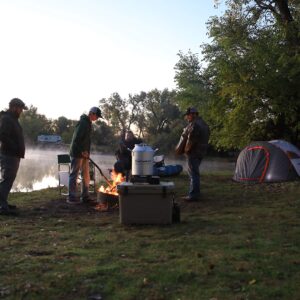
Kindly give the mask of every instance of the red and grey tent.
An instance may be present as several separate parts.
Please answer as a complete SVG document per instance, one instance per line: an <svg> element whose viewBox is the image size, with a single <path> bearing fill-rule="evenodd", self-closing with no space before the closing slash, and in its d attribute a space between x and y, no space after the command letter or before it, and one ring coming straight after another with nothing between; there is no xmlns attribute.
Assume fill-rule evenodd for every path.
<svg viewBox="0 0 300 300"><path fill-rule="evenodd" d="M275 141L262 141L252 142L241 151L238 157L234 174L233 179L238 182L258 183L267 182L277 182L290 181L298 179L300 174L300 149L285 141L277 140Z"/></svg>

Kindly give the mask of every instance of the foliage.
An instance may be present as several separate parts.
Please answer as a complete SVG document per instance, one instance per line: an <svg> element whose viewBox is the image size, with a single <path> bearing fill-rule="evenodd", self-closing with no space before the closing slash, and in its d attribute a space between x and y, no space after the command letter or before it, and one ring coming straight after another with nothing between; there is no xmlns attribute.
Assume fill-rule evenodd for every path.
<svg viewBox="0 0 300 300"><path fill-rule="evenodd" d="M112 128L113 131L116 132L120 130L125 130L128 128L129 124L127 124L129 113L127 109L127 104L125 100L121 98L119 94L118 93L114 93L107 99L104 98L100 100L100 106L104 117Z"/></svg>
<svg viewBox="0 0 300 300"><path fill-rule="evenodd" d="M140 95L134 95L136 96L129 95L129 99L124 99L117 93L112 94L108 99L104 98L100 100L100 105L103 112L103 116L107 121L110 127L112 127L112 131L117 135L119 135L123 132L131 129L132 125L137 122L138 114L141 114L141 110L140 105L143 99L145 93L141 91Z"/></svg>
<svg viewBox="0 0 300 300"><path fill-rule="evenodd" d="M300 125L299 121L300 111L300 90L299 86L300 70L299 44L289 31L292 26L299 28L299 3L290 0L289 12L292 18L288 22L287 17L279 7L279 1L227 1L228 9L222 18L212 18L208 24L209 32L213 42L209 44L203 45L203 54L208 64L204 74L213 85L214 95L210 104L210 116L214 124L211 140L214 145L219 148L240 148L253 139L269 139L280 138L288 140L295 144L299 143Z"/></svg>
<svg viewBox="0 0 300 300"><path fill-rule="evenodd" d="M94 129L91 136L92 143L98 146L109 146L111 150L112 149L116 148L117 142L117 140L113 133L112 128L107 125L104 121L98 120L94 125Z"/></svg>
<svg viewBox="0 0 300 300"><path fill-rule="evenodd" d="M145 128L148 135L160 134L164 132L169 133L172 127L172 122L180 117L180 112L174 100L176 95L175 91L169 91L167 88L162 91L155 89L147 93L143 103L144 111L146 122Z"/></svg>
<svg viewBox="0 0 300 300"><path fill-rule="evenodd" d="M154 148L158 148L159 150L158 154L163 154L165 155L170 153L174 153L174 149L177 143L178 142L183 129L186 125L183 119L177 119L172 121L172 130L168 131L161 132L158 134L150 135L148 138L148 143Z"/></svg>
<svg viewBox="0 0 300 300"><path fill-rule="evenodd" d="M33 144L37 142L37 136L41 134L53 134L54 130L53 125L51 120L47 119L45 115L38 114L37 109L36 107L30 106L28 110L23 112L20 118L20 123L23 129L24 135L24 136L26 143Z"/></svg>
<svg viewBox="0 0 300 300"><path fill-rule="evenodd" d="M193 106L197 108L201 115L205 117L207 110L207 103L209 102L210 96L209 84L206 79L203 75L203 71L198 58L197 54L194 54L189 50L187 54L185 54L181 51L178 53L179 59L175 66L175 80L177 87L177 93L176 100L182 109L183 110L190 106Z"/></svg>
<svg viewBox="0 0 300 300"><path fill-rule="evenodd" d="M62 116L55 120L53 121L55 130L55 134L59 135L61 136L64 143L69 144L71 143L72 138L76 123L78 122L76 121L67 119L66 117Z"/></svg>
<svg viewBox="0 0 300 300"><path fill-rule="evenodd" d="M0 246L2 250L0 260L0 294L2 299L115 299L263 299L298 299L300 292L299 248L300 242L299 221L300 187L298 182L276 184L244 185L231 182L231 174L215 173L205 173L202 177L202 202L185 204L177 197L188 189L188 177L184 175L172 179L176 188L175 198L181 208L181 223L164 226L143 225L139 226L124 226L120 224L118 210L113 210L107 213L96 211L90 206L83 204L75 206L66 205L64 198L59 198L57 189L50 189L28 193L18 193L10 194L10 203L18 205L21 216L13 218L1 215Z"/></svg>
<svg viewBox="0 0 300 300"><path fill-rule="evenodd" d="M176 126L182 126L178 122L182 117L175 100L176 92L165 89L161 91L155 89L148 92L143 92L133 95L129 95L128 99L122 98L116 93L107 99L102 99L100 102L104 117L111 128L112 134L116 137L121 135L126 130L131 129L146 142L153 146L157 146L164 151L169 152L172 148L179 136L174 136L174 132L177 134Z"/></svg>

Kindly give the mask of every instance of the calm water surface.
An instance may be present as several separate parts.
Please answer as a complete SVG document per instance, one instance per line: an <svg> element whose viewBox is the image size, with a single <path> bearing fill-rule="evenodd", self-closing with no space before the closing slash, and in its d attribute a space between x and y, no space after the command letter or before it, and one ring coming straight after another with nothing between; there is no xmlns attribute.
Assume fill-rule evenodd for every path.
<svg viewBox="0 0 300 300"><path fill-rule="evenodd" d="M59 149L55 150L37 149L30 149L26 151L26 157L21 162L18 174L13 186L13 191L27 192L29 191L38 190L50 187L58 187L58 173L57 154L65 154L69 151ZM201 165L201 171L207 172L218 171L234 171L234 163L219 159L213 160L204 159ZM91 158L98 164L105 176L109 177L109 169L111 169L116 160L114 155L92 153ZM186 163L184 159L181 160L165 157L165 164L181 164L186 172ZM96 168L96 181L100 181L101 177Z"/></svg>

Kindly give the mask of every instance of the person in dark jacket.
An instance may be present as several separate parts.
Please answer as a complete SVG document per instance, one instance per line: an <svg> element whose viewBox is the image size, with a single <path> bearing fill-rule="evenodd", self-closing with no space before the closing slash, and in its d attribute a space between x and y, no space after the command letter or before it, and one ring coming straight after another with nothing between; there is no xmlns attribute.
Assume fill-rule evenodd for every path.
<svg viewBox="0 0 300 300"><path fill-rule="evenodd" d="M139 144L142 143L142 139L135 137L135 136L132 131L128 130L125 132L125 136L120 140L119 147L115 153L117 161L117 164L122 172L126 174L126 180L128 181L130 174L130 173L132 166L132 156L131 151L135 146L135 144Z"/></svg>
<svg viewBox="0 0 300 300"><path fill-rule="evenodd" d="M21 158L24 158L25 154L25 146L22 128L18 120L23 111L28 109L24 102L17 98L13 98L9 103L9 110L0 112L0 140L1 144L0 149L0 166L1 170L0 189L0 215L16 215L16 206L8 204L7 200L18 171Z"/></svg>
<svg viewBox="0 0 300 300"><path fill-rule="evenodd" d="M81 115L79 122L76 125L73 135L70 148L71 166L71 171L69 177L69 194L67 202L71 204L76 204L80 203L80 202L77 196L77 180L80 170L81 172L82 181L81 198L81 202L90 202L89 193L90 174L89 167L89 161L91 141L92 122L97 120L102 117L100 109L97 107L92 107L90 110L88 115L85 114Z"/></svg>
<svg viewBox="0 0 300 300"><path fill-rule="evenodd" d="M188 196L183 197L183 200L188 201L195 201L199 200L200 194L200 173L199 169L202 160L207 151L210 132L209 126L205 122L201 117L199 117L197 109L193 107L189 107L185 114L188 123L187 127L183 131L181 138L181 140L185 141L184 149L183 151L187 158L188 169L188 173L190 178L190 185L189 192Z"/></svg>

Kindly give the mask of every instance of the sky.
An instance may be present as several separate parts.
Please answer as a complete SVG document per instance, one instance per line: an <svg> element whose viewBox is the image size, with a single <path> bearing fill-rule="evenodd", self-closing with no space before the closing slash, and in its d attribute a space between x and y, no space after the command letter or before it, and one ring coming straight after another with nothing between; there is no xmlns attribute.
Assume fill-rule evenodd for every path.
<svg viewBox="0 0 300 300"><path fill-rule="evenodd" d="M37 107L38 113L43 114L48 118L55 119L61 116L76 120L83 113L87 113L90 107L99 105L99 99L108 98L114 93L119 93L121 97L128 98L128 94L137 94L143 91L147 92L153 89L176 88L174 78L175 72L174 67L178 60L178 52L187 53L189 49L194 53L201 53L200 44L208 42L206 23L211 16L224 14L222 8L215 9L213 0L65 0L0 0L0 110L7 109L9 100L17 96L29 106Z"/></svg>

